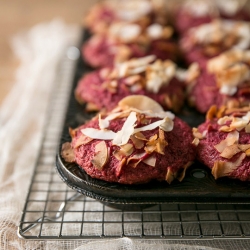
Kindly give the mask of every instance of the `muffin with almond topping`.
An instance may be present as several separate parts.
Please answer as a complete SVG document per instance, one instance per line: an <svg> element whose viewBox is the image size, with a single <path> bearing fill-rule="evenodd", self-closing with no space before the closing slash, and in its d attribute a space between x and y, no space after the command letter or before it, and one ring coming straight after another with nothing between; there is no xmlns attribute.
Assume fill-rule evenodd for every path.
<svg viewBox="0 0 250 250"><path fill-rule="evenodd" d="M190 28L197 27L203 24L208 23L212 21L217 18L223 18L227 19L234 20L250 21L250 16L249 12L244 8L247 1L243 0L226 0L226 5L224 0L187 0L179 6L178 6L177 10L175 14L175 26L179 34L182 35L186 33Z"/></svg>
<svg viewBox="0 0 250 250"><path fill-rule="evenodd" d="M166 181L170 184L173 180L177 179L180 181L184 178L186 169L191 165L194 159L195 155L191 128L184 122L177 118L170 112L164 111L160 105L148 97L138 95L127 97L120 101L116 109L107 114L97 116L87 123L71 131L72 143L67 142L62 147L61 155L67 162L75 162L92 177L110 182L115 182L123 184L139 184L151 182L151 180Z"/></svg>
<svg viewBox="0 0 250 250"><path fill-rule="evenodd" d="M90 73L84 76L78 83L75 93L76 98L80 103L87 102L87 111L106 110L112 110L122 98L132 94L145 95L153 99L162 105L165 109L169 109L176 112L180 111L185 99L185 89L184 80L180 79L180 71L172 61L166 60L167 61L155 60L156 56L149 56L137 59L133 59L113 67L107 67Z"/></svg>
<svg viewBox="0 0 250 250"><path fill-rule="evenodd" d="M82 54L85 61L91 66L95 68L110 66L123 62L131 58L143 57L149 55L156 55L160 59L170 59L174 61L178 61L180 57L180 52L177 44L171 40L173 29L169 26L165 26L155 23L143 28L137 24L132 24L125 22L113 22L103 34L95 34L82 46Z"/></svg>
<svg viewBox="0 0 250 250"><path fill-rule="evenodd" d="M222 177L227 177L241 180L242 181L250 181L250 123L250 107L234 108L230 109L225 107L218 109L215 105L208 111L206 122L202 124L197 128L193 128L193 134L195 138L193 142L197 148L197 156L198 160L210 168L215 179Z"/></svg>
<svg viewBox="0 0 250 250"><path fill-rule="evenodd" d="M244 51L234 49L223 53L219 56L209 60L205 70L201 70L197 64L192 64L197 72L193 72L193 77L189 80L188 87L188 93L189 103L202 113L206 113L212 105L216 105L219 107L223 105L230 107L238 107L248 105L250 102L250 50Z"/></svg>
<svg viewBox="0 0 250 250"><path fill-rule="evenodd" d="M196 62L201 66L199 67L205 68L208 60L230 49L237 49L246 50L250 48L250 22L236 21L221 19L217 19L209 23L201 25L197 27L191 29L184 35L180 41L180 45L186 62L189 64Z"/></svg>

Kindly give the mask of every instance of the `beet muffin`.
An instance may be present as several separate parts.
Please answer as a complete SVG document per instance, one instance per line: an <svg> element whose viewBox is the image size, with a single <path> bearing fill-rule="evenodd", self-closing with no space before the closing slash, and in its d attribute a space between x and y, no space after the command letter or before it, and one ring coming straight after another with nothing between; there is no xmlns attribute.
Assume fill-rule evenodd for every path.
<svg viewBox="0 0 250 250"><path fill-rule="evenodd" d="M230 178L234 178L243 181L250 181L250 123L249 125L250 117L250 107L228 109L223 107L217 110L216 106L213 106L208 113L206 122L200 125L198 129L194 128L193 133L195 138L193 143L197 145L197 154L198 160L210 168L215 179L226 176Z"/></svg>
<svg viewBox="0 0 250 250"><path fill-rule="evenodd" d="M137 24L132 24L121 22L114 22L107 30L104 34L97 34L92 36L82 47L82 53L85 61L94 68L101 67L111 66L116 63L120 63L134 57L142 57L148 55L155 55L160 59L170 59L174 61L178 60L180 56L179 48L177 44L169 39L171 38L173 30L170 26L162 26L159 24L154 23L144 29Z"/></svg>
<svg viewBox="0 0 250 250"><path fill-rule="evenodd" d="M250 102L250 51L234 50L230 50L208 61L207 69L202 71L197 65L196 69L197 71L194 78L189 83L188 89L189 103L197 108L197 110L205 114L212 105L216 105L219 107L223 105L230 107L236 107L248 105Z"/></svg>
<svg viewBox="0 0 250 250"><path fill-rule="evenodd" d="M140 184L149 182L152 180L166 181L170 184L175 178L180 181L184 178L186 169L191 165L195 155L195 148L192 144L193 138L191 128L184 122L177 118L170 112L164 112L161 106L151 99L147 97L137 95L124 98L119 104L117 108L108 114L93 118L92 120L76 129L71 130L72 142L63 145L61 154L64 159L69 162L75 162L93 178L101 179L110 182L116 182L124 184Z"/></svg>
<svg viewBox="0 0 250 250"><path fill-rule="evenodd" d="M195 62L199 63L200 67L205 68L208 60L218 55L227 50L236 48L237 49L245 50L250 48L250 22L236 21L227 20L223 19L217 19L210 23L201 25L197 27L190 29L184 36L180 41L180 45L184 55L185 61L189 64Z"/></svg>
<svg viewBox="0 0 250 250"><path fill-rule="evenodd" d="M133 59L113 67L109 67L86 74L78 83L75 93L76 99L81 103L88 103L86 110L89 111L95 111L104 109L111 110L116 106L121 99L129 95L145 95L153 99L162 105L166 109L170 109L178 112L182 107L185 97L185 86L184 81L178 79L179 75L178 76L179 71L174 63L168 60L164 61L158 60L154 62L156 56L150 56L137 59Z"/></svg>
<svg viewBox="0 0 250 250"><path fill-rule="evenodd" d="M153 23L158 23L164 25L168 23L167 17L166 4L164 0L111 0L107 0L95 4L91 9L87 15L84 21L84 25L93 33L103 33L113 22L122 21L137 24L142 27L145 27Z"/></svg>
<svg viewBox="0 0 250 250"><path fill-rule="evenodd" d="M244 8L246 1L232 0L227 0L225 5L225 0L187 0L179 6L175 14L175 27L178 32L181 36L185 34L189 29L206 23L210 23L213 19L220 18L235 20L250 21L250 15Z"/></svg>

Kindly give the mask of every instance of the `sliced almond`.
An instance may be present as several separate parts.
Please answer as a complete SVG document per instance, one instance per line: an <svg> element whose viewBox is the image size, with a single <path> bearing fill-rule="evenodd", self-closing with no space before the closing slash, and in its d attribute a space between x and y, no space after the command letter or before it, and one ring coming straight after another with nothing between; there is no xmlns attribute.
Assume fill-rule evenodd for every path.
<svg viewBox="0 0 250 250"><path fill-rule="evenodd" d="M75 160L75 156L73 148L71 147L71 143L69 142L67 142L63 144L62 147L61 151L61 155L67 163L68 162L74 162Z"/></svg>
<svg viewBox="0 0 250 250"><path fill-rule="evenodd" d="M102 141L97 144L96 143L95 149L95 153L94 157L91 161L91 162L97 169L102 170L102 169L108 160L108 149L106 143L103 141Z"/></svg>

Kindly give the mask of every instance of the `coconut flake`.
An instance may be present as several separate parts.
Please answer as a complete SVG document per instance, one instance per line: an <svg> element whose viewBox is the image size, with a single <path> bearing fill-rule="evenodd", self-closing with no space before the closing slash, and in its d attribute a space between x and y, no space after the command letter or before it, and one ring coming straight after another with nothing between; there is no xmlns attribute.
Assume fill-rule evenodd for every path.
<svg viewBox="0 0 250 250"><path fill-rule="evenodd" d="M151 156L147 158L142 161L143 162L148 165L154 167L155 167L156 163L156 157L155 156Z"/></svg>
<svg viewBox="0 0 250 250"><path fill-rule="evenodd" d="M93 128L84 128L86 129L81 129L81 132L85 135L93 139L109 140L113 140L115 138L116 134L116 133L110 130L100 130Z"/></svg>
<svg viewBox="0 0 250 250"><path fill-rule="evenodd" d="M151 24L147 29L147 33L150 38L155 39L160 38L162 36L163 32L163 28L160 24L154 23L156 24Z"/></svg>
<svg viewBox="0 0 250 250"><path fill-rule="evenodd" d="M62 147L61 151L61 155L67 163L68 162L74 162L75 160L75 156L73 148L71 147L71 143L69 142L67 142L63 144Z"/></svg>
<svg viewBox="0 0 250 250"><path fill-rule="evenodd" d="M233 157L233 156L241 151L241 150L238 146L237 144L233 144L233 145L228 146L224 149L220 155L221 157L229 159Z"/></svg>
<svg viewBox="0 0 250 250"><path fill-rule="evenodd" d="M119 145L119 146L123 145L127 143L130 137L134 132L134 130L135 122L137 121L136 112L131 112L123 125L122 129L116 133L116 134L112 142L114 146L115 145Z"/></svg>
<svg viewBox="0 0 250 250"><path fill-rule="evenodd" d="M107 119L101 119L101 115L100 113L98 117L99 121L99 126L101 130L105 129L109 127L109 120Z"/></svg>
<svg viewBox="0 0 250 250"><path fill-rule="evenodd" d="M97 169L102 170L103 167L106 163L109 157L108 156L108 149L106 143L103 141L102 141L95 145L95 155L91 162Z"/></svg>
<svg viewBox="0 0 250 250"><path fill-rule="evenodd" d="M234 162L230 162L218 161L215 162L213 167L212 169L212 173L216 180L217 179L221 177L228 176L241 165L243 160L245 159L246 155L245 153L242 153L238 159Z"/></svg>
<svg viewBox="0 0 250 250"><path fill-rule="evenodd" d="M228 133L227 137L218 144L213 147L219 152L222 153L224 149L228 146L230 146L234 144L234 143L238 141L239 137L239 133L238 131L235 131Z"/></svg>
<svg viewBox="0 0 250 250"><path fill-rule="evenodd" d="M151 110L154 113L158 113L163 112L163 109L157 102L146 96L140 95L131 95L122 99L118 104L118 106L124 110L129 108L133 108L137 109L141 111L147 111Z"/></svg>

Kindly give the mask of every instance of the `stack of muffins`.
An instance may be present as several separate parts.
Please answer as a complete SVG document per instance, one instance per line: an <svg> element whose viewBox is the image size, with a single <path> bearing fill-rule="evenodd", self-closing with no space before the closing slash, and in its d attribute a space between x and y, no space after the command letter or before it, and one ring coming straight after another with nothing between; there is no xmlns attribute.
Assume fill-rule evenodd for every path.
<svg viewBox="0 0 250 250"><path fill-rule="evenodd" d="M221 1L188 0L170 9L165 0L125 0L121 1L107 0L94 5L85 19L85 25L92 35L82 47L82 58L93 68L92 72L85 75L79 80L75 93L76 99L81 103L86 104L86 112L98 112L89 122L75 129L70 129L72 141L63 145L61 154L66 161L75 162L93 178L124 184L138 184L147 183L153 180L172 182L176 179L180 181L185 177L186 170L196 159L210 168L214 178L225 177L236 178L246 182L250 180L250 93L250 21L250 15L244 8L244 1L229 0L226 5ZM182 112L184 105L190 105L206 116L206 121L197 128L193 128L175 116Z"/></svg>

